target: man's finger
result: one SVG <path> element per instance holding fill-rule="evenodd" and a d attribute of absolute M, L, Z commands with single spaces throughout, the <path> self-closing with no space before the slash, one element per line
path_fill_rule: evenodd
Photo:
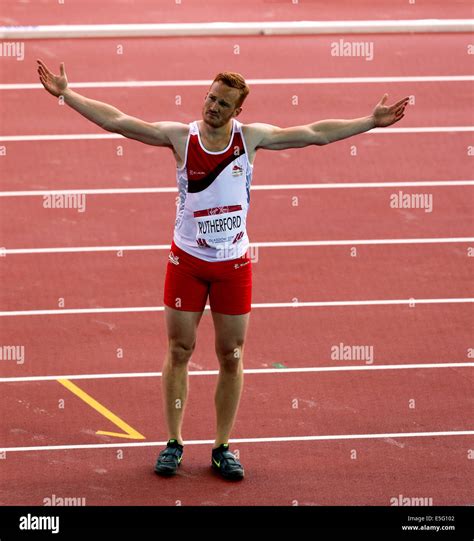
<path fill-rule="evenodd" d="M 60 65 L 60 72 L 61 76 L 65 76 L 65 66 L 63 61 Z"/>
<path fill-rule="evenodd" d="M 39 59 L 37 59 L 38 64 L 44 68 L 45 69 L 49 71 L 49 70 L 45 64 Z"/>
<path fill-rule="evenodd" d="M 393 105 L 396 107 L 404 103 L 409 101 L 410 98 L 408 97 L 406 97 L 402 99 Z"/>
<path fill-rule="evenodd" d="M 405 108 L 407 104 L 402 102 L 402 104 L 396 104 L 392 105 L 389 109 L 390 112 L 398 111 L 399 109 L 403 109 Z"/>
<path fill-rule="evenodd" d="M 51 73 L 51 72 L 44 63 L 38 60 L 38 62 L 39 66 L 43 69 L 45 73 Z"/>
<path fill-rule="evenodd" d="M 380 105 L 384 105 L 388 98 L 388 94 L 386 93 L 385 93 L 382 98 L 380 102 Z"/>

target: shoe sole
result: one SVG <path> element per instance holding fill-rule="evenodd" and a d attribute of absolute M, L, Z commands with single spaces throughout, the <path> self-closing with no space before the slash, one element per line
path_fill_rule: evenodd
<path fill-rule="evenodd" d="M 155 468 L 154 471 L 157 475 L 166 476 L 172 476 L 176 474 L 177 472 L 177 470 L 160 470 Z"/>

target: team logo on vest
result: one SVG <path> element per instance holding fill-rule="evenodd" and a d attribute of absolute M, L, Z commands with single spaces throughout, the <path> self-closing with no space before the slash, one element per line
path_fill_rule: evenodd
<path fill-rule="evenodd" d="M 238 165 L 234 165 L 232 169 L 232 175 L 235 176 L 239 176 L 243 174 L 243 168 Z"/>

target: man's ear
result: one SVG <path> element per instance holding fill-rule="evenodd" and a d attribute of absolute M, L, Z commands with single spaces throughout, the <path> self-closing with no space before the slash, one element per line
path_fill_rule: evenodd
<path fill-rule="evenodd" d="M 234 117 L 237 117 L 241 112 L 242 111 L 242 107 L 237 108 L 234 112 Z"/>

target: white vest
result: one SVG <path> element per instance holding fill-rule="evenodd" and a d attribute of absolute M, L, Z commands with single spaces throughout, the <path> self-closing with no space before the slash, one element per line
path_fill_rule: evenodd
<path fill-rule="evenodd" d="M 213 262 L 239 258 L 248 251 L 249 241 L 246 229 L 246 219 L 250 201 L 250 190 L 253 168 L 248 159 L 248 155 L 242 131 L 242 124 L 232 118 L 232 133 L 229 144 L 223 151 L 215 152 L 205 150 L 200 138 L 197 120 L 191 123 L 186 145 L 185 164 L 177 170 L 177 178 L 179 197 L 174 233 L 174 241 L 177 246 L 189 254 L 204 260 Z"/>

